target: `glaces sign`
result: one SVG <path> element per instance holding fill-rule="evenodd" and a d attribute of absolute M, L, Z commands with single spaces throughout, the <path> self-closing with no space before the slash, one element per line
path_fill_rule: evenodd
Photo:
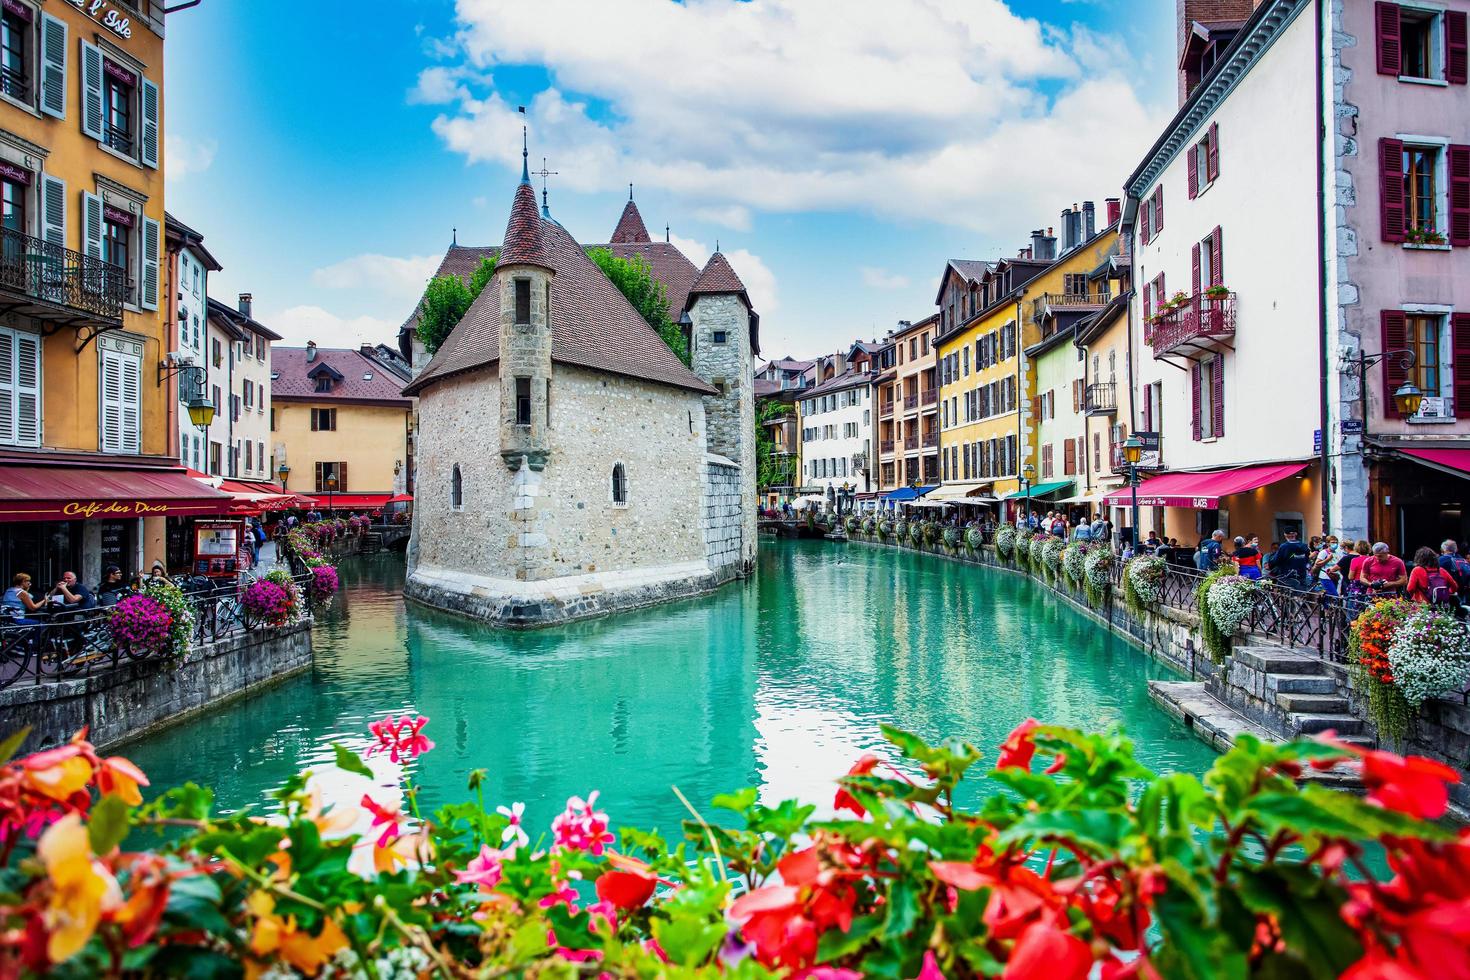
<path fill-rule="evenodd" d="M 124 39 L 130 39 L 132 31 L 129 17 L 123 12 L 117 9 L 105 0 L 69 0 L 73 5 L 98 21 L 98 23 Z"/>

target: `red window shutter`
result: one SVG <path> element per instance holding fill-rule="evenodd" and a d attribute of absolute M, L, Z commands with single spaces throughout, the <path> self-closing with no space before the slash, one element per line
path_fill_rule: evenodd
<path fill-rule="evenodd" d="M 1213 286 L 1224 286 L 1223 267 L 1223 257 L 1222 230 L 1220 226 L 1216 226 L 1211 234 L 1212 255 L 1211 268 L 1211 281 L 1206 285 Z"/>
<path fill-rule="evenodd" d="M 1190 365 L 1192 417 L 1192 439 L 1199 442 L 1202 438 L 1201 417 L 1201 372 L 1200 365 L 1196 363 Z"/>
<path fill-rule="evenodd" d="M 1388 242 L 1405 242 L 1406 210 L 1403 165 L 1403 142 L 1396 139 L 1384 138 L 1379 140 L 1380 184 L 1380 208 L 1382 239 Z"/>
<path fill-rule="evenodd" d="M 1159 234 L 1164 228 L 1164 202 L 1163 187 L 1161 183 L 1156 189 L 1155 194 L 1156 203 L 1155 206 L 1155 222 L 1154 233 Z"/>
<path fill-rule="evenodd" d="M 1198 295 L 1201 291 L 1201 244 L 1197 242 L 1192 246 L 1192 291 L 1191 295 Z"/>
<path fill-rule="evenodd" d="M 1470 418 L 1470 313 L 1461 312 L 1451 315 L 1451 336 L 1452 353 L 1451 372 L 1453 380 L 1454 409 L 1456 418 Z"/>
<path fill-rule="evenodd" d="M 348 477 L 348 464 L 344 461 L 339 463 L 339 486 L 337 489 L 344 492 L 348 490 L 349 486 Z"/>
<path fill-rule="evenodd" d="M 1188 197 L 1192 200 L 1196 198 L 1198 191 L 1199 176 L 1197 157 L 1197 144 L 1189 149 L 1187 157 Z"/>
<path fill-rule="evenodd" d="M 1076 449 L 1075 444 L 1072 439 L 1067 439 L 1064 443 L 1064 475 L 1074 475 L 1075 471 L 1075 455 Z"/>
<path fill-rule="evenodd" d="M 1470 246 L 1470 145 L 1451 145 L 1448 149 L 1447 167 L 1449 180 L 1449 242 L 1455 246 Z"/>
<path fill-rule="evenodd" d="M 1141 220 L 1141 237 L 1142 243 L 1146 245 L 1151 240 L 1150 232 L 1149 211 L 1151 210 L 1146 200 L 1140 208 Z"/>
<path fill-rule="evenodd" d="M 1447 80 L 1452 84 L 1466 84 L 1470 68 L 1470 47 L 1467 40 L 1467 14 L 1463 11 L 1446 11 L 1443 16 L 1446 50 L 1445 59 Z"/>
<path fill-rule="evenodd" d="M 1398 4 L 1381 0 L 1375 6 L 1377 69 L 1379 74 L 1398 76 L 1402 70 L 1400 11 Z"/>
<path fill-rule="evenodd" d="M 1142 300 L 1142 314 L 1146 334 L 1150 326 L 1149 322 L 1152 317 L 1152 292 L 1146 286 L 1143 291 Z"/>
<path fill-rule="evenodd" d="M 1214 181 L 1218 176 L 1219 169 L 1218 154 L 1218 123 L 1212 123 L 1209 130 L 1207 140 L 1207 181 Z"/>
<path fill-rule="evenodd" d="M 1223 437 L 1225 433 L 1224 418 L 1224 353 L 1216 353 L 1215 359 L 1212 390 L 1212 411 L 1215 437 Z"/>
<path fill-rule="evenodd" d="M 1154 431 L 1153 428 L 1151 387 L 1145 389 L 1144 395 L 1143 414 L 1143 431 Z"/>
<path fill-rule="evenodd" d="M 1407 373 L 1403 367 L 1400 355 L 1383 357 L 1381 362 L 1383 370 L 1383 390 L 1381 394 L 1385 417 L 1390 418 L 1401 417 L 1392 394 L 1407 381 Z M 1406 315 L 1402 310 L 1383 310 L 1381 314 L 1381 347 L 1382 351 L 1401 350 L 1408 346 Z"/>
<path fill-rule="evenodd" d="M 1156 306 L 1162 307 L 1167 299 L 1165 274 L 1161 273 L 1156 277 L 1155 284 L 1155 300 Z"/>

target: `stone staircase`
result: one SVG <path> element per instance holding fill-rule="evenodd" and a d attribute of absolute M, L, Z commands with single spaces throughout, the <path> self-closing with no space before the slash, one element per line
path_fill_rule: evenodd
<path fill-rule="evenodd" d="M 1275 711 L 1287 735 L 1310 734 L 1333 731 L 1345 742 L 1371 747 L 1376 744 L 1368 725 L 1352 713 L 1347 698 L 1340 694 L 1337 680 L 1320 657 L 1274 645 L 1256 643 L 1235 648 L 1232 657 L 1232 669 L 1237 666 L 1261 674 L 1263 697 Z M 1260 719 L 1274 729 L 1270 717 Z"/>

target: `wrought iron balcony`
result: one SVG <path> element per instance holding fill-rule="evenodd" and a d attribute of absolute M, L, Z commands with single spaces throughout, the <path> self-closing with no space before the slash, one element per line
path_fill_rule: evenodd
<path fill-rule="evenodd" d="M 905 411 L 917 408 L 919 401 L 919 396 L 916 394 L 905 396 L 903 402 Z"/>
<path fill-rule="evenodd" d="M 891 417 L 894 410 L 894 403 L 891 399 L 880 403 L 879 412 L 879 418 Z"/>
<path fill-rule="evenodd" d="M 0 292 L 8 295 L 8 311 L 62 324 L 120 326 L 127 289 L 126 272 L 117 266 L 46 241 L 8 229 L 0 229 Z"/>
<path fill-rule="evenodd" d="M 914 450 L 918 448 L 919 443 L 919 439 L 917 435 L 910 435 L 905 437 L 903 444 L 905 450 Z"/>
<path fill-rule="evenodd" d="M 1115 414 L 1117 410 L 1116 399 L 1116 382 L 1089 384 L 1086 390 L 1085 411 L 1089 415 Z"/>
<path fill-rule="evenodd" d="M 923 405 L 928 406 L 937 404 L 939 391 L 937 387 L 924 389 L 921 394 L 921 401 Z"/>
<path fill-rule="evenodd" d="M 1213 351 L 1231 348 L 1236 326 L 1236 293 L 1212 296 L 1201 293 L 1187 299 L 1183 303 L 1155 316 L 1145 327 L 1145 340 L 1153 349 L 1155 359 L 1165 359 L 1172 356 L 1193 360 Z"/>
<path fill-rule="evenodd" d="M 939 433 L 935 431 L 923 433 L 922 440 L 922 445 L 926 448 L 937 447 L 939 440 Z"/>
<path fill-rule="evenodd" d="M 1107 304 L 1111 298 L 1110 293 L 1104 290 L 1085 293 L 1046 293 L 1032 301 L 1032 321 L 1042 320 L 1051 312 L 1062 311 L 1070 311 L 1085 312 L 1099 309 Z"/>
<path fill-rule="evenodd" d="M 880 440 L 880 455 L 892 455 L 895 447 L 895 443 L 893 439 Z"/>

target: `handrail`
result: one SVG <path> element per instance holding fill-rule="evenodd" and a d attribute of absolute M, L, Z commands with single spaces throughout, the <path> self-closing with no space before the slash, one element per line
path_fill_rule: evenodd
<path fill-rule="evenodd" d="M 11 229 L 0 229 L 0 288 L 9 288 L 42 301 L 90 313 L 100 318 L 120 322 L 127 293 L 126 271 L 104 261 Z"/>

